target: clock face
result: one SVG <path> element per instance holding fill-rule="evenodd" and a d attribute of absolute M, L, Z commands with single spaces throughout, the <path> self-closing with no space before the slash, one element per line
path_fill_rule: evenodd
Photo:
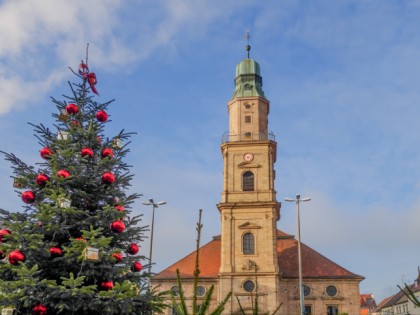
<path fill-rule="evenodd" d="M 252 161 L 254 157 L 252 153 L 245 153 L 243 157 L 244 160 L 248 162 Z"/>

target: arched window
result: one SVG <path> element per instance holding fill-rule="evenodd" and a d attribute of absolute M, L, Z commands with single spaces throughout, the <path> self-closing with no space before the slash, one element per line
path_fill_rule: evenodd
<path fill-rule="evenodd" d="M 242 243 L 243 249 L 243 254 L 247 255 L 251 255 L 255 253 L 255 247 L 254 236 L 252 233 L 248 232 L 243 235 Z"/>
<path fill-rule="evenodd" d="M 254 175 L 251 171 L 247 171 L 243 173 L 242 178 L 242 183 L 243 191 L 254 191 Z"/>

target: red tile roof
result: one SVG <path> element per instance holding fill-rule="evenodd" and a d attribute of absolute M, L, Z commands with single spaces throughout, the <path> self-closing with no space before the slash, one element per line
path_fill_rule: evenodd
<path fill-rule="evenodd" d="M 221 258 L 221 241 L 220 237 L 214 237 L 212 241 L 206 244 L 200 248 L 200 258 L 199 260 L 200 278 L 212 278 L 216 277 L 219 271 Z M 156 275 L 152 279 L 157 279 L 176 278 L 176 269 L 180 269 L 180 275 L 184 278 L 193 277 L 193 274 L 195 267 L 196 252 L 194 251 L 177 262 Z"/>
<path fill-rule="evenodd" d="M 354 278 L 362 279 L 364 278 L 347 270 L 322 255 L 303 243 L 301 243 L 302 265 L 302 275 L 306 278 L 347 278 L 345 279 Z M 298 278 L 298 242 L 292 235 L 288 235 L 283 232 L 279 231 L 282 235 L 278 233 L 277 250 L 279 269 L 281 272 L 283 278 Z"/>
<path fill-rule="evenodd" d="M 302 243 L 301 245 L 302 259 L 302 267 L 303 277 L 308 278 L 343 278 L 347 279 L 351 278 L 361 280 L 363 277 L 350 272 Z M 283 278 L 298 278 L 298 264 L 297 241 L 293 236 L 277 230 L 277 250 L 279 269 Z M 217 278 L 220 266 L 221 246 L 221 242 L 220 237 L 214 237 L 213 240 L 200 248 L 200 277 L 205 278 Z M 155 280 L 176 278 L 176 269 L 179 269 L 181 276 L 185 278 L 192 277 L 195 265 L 195 251 L 164 270 L 152 278 Z"/>

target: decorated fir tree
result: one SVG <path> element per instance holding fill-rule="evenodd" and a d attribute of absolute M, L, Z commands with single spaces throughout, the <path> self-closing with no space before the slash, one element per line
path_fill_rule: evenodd
<path fill-rule="evenodd" d="M 123 131 L 114 136 L 108 137 L 104 129 L 108 121 L 108 107 L 113 101 L 104 103 L 96 101 L 96 75 L 88 71 L 87 58 L 75 73 L 78 83 L 70 83 L 69 93 L 60 100 L 51 98 L 57 109 L 53 116 L 57 120 L 51 129 L 42 124 L 34 125 L 36 138 L 40 141 L 40 162 L 35 167 L 27 165 L 12 153 L 2 152 L 13 168 L 13 183 L 25 208 L 23 212 L 11 212 L 0 210 L 0 306 L 3 314 L 36 314 L 40 315 L 57 314 L 148 314 L 161 307 L 160 299 L 147 290 L 148 275 L 142 272 L 142 258 L 139 254 L 139 246 L 146 228 L 138 226 L 140 216 L 130 217 L 130 206 L 139 195 L 129 193 L 128 188 L 133 175 L 129 171 L 129 166 L 123 160 L 128 152 L 130 134 Z"/>

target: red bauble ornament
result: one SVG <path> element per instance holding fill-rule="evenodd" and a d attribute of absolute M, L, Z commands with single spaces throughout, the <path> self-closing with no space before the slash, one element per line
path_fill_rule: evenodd
<path fill-rule="evenodd" d="M 105 290 L 109 290 L 113 289 L 114 283 L 113 285 L 113 281 L 109 280 L 111 281 L 105 281 L 101 283 L 101 288 Z"/>
<path fill-rule="evenodd" d="M 67 170 L 59 170 L 57 173 L 57 177 L 66 178 L 67 178 L 71 175 L 70 174 Z"/>
<path fill-rule="evenodd" d="M 73 127 L 80 127 L 80 123 L 76 120 L 72 120 L 71 123 Z"/>
<path fill-rule="evenodd" d="M 105 184 L 113 184 L 115 181 L 115 177 L 113 173 L 109 172 L 105 172 L 102 176 L 102 182 Z"/>
<path fill-rule="evenodd" d="M 108 114 L 104 111 L 103 110 L 96 112 L 96 117 L 98 121 L 102 122 L 106 122 L 108 118 Z"/>
<path fill-rule="evenodd" d="M 130 244 L 127 250 L 127 253 L 131 255 L 136 255 L 139 251 L 139 246 L 137 244 L 133 243 L 131 244 Z"/>
<path fill-rule="evenodd" d="M 102 150 L 101 155 L 103 158 L 108 157 L 112 158 L 114 157 L 114 153 L 112 149 L 110 148 L 106 148 Z"/>
<path fill-rule="evenodd" d="M 117 220 L 112 223 L 111 224 L 111 230 L 116 233 L 120 233 L 124 231 L 125 230 L 125 226 L 123 222 L 124 221 L 118 220 Z"/>
<path fill-rule="evenodd" d="M 32 308 L 32 312 L 33 314 L 42 315 L 46 315 L 47 313 L 47 307 L 41 304 L 38 305 Z"/>
<path fill-rule="evenodd" d="M 45 186 L 47 181 L 49 180 L 49 176 L 48 176 L 45 174 L 38 174 L 36 178 L 36 183 L 40 186 Z"/>
<path fill-rule="evenodd" d="M 62 250 L 60 248 L 56 247 L 51 247 L 49 251 L 50 251 L 51 255 L 56 257 L 61 256 L 62 256 Z"/>
<path fill-rule="evenodd" d="M 0 243 L 4 241 L 3 240 L 4 235 L 8 234 L 12 234 L 11 233 L 10 231 L 6 229 L 2 229 L 1 231 L 0 229 Z"/>
<path fill-rule="evenodd" d="M 17 250 L 10 252 L 8 256 L 8 261 L 9 259 L 10 264 L 14 265 L 18 265 L 20 261 L 21 262 L 24 262 L 25 260 L 25 256 L 21 251 Z"/>
<path fill-rule="evenodd" d="M 44 148 L 40 150 L 40 154 L 43 159 L 49 159 L 53 153 L 51 149 L 46 147 L 44 147 Z"/>
<path fill-rule="evenodd" d="M 33 203 L 35 200 L 35 196 L 34 192 L 30 191 L 27 191 L 23 192 L 21 197 L 23 202 L 29 204 Z"/>
<path fill-rule="evenodd" d="M 86 240 L 82 237 L 78 237 L 74 239 L 77 241 L 81 241 L 85 243 L 86 243 Z"/>
<path fill-rule="evenodd" d="M 124 206 L 120 205 L 115 205 L 114 207 L 116 210 L 121 212 L 125 210 Z"/>
<path fill-rule="evenodd" d="M 123 257 L 122 253 L 112 253 L 111 256 L 115 258 L 116 262 L 118 263 L 122 261 Z"/>
<path fill-rule="evenodd" d="M 133 263 L 132 268 L 131 268 L 133 272 L 140 272 L 143 268 L 142 264 L 139 262 L 137 261 Z"/>
<path fill-rule="evenodd" d="M 75 104 L 71 103 L 66 106 L 66 110 L 68 114 L 77 114 L 79 110 L 78 106 Z"/>
<path fill-rule="evenodd" d="M 88 148 L 83 148 L 81 151 L 81 155 L 82 157 L 86 157 L 90 158 L 93 157 L 94 153 L 92 149 Z"/>

